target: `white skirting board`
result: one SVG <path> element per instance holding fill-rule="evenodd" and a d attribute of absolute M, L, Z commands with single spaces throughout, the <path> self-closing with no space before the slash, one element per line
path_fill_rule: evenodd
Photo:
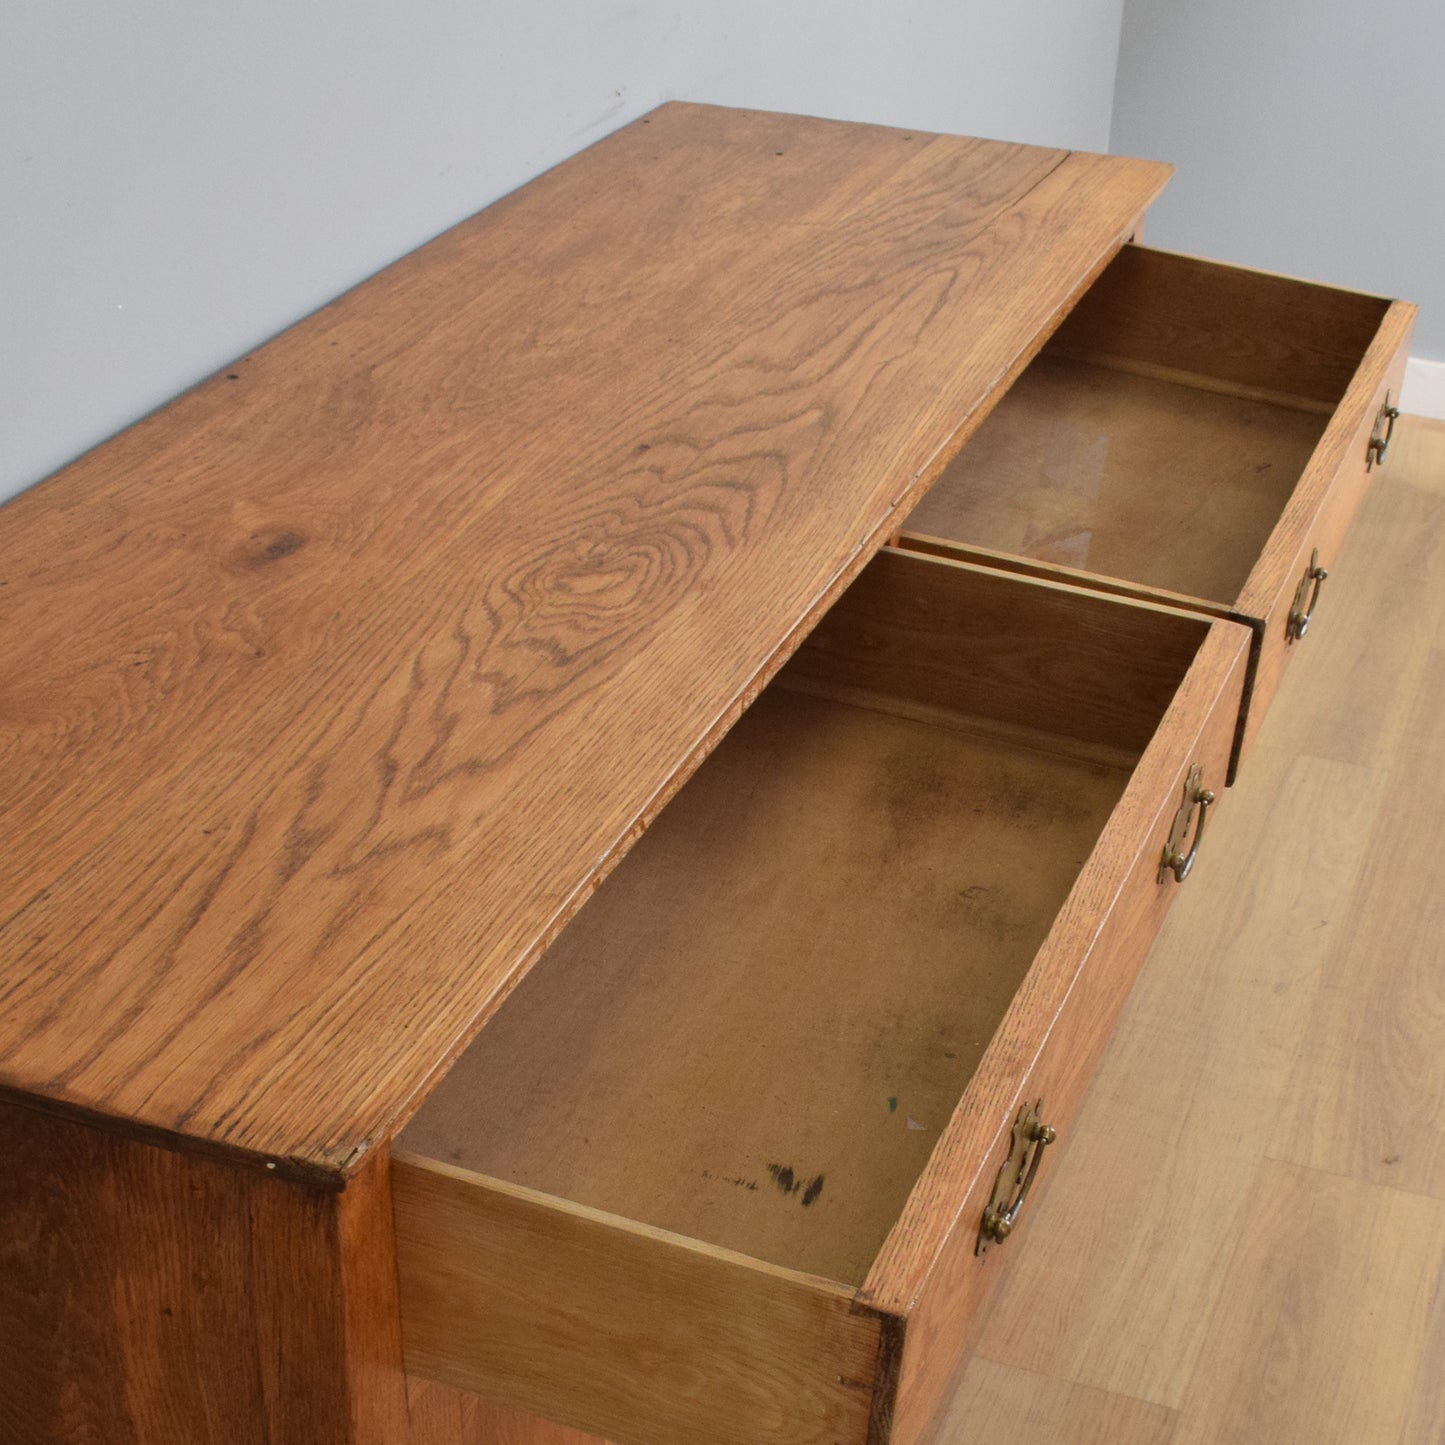
<path fill-rule="evenodd" d="M 1399 406 L 1406 413 L 1445 420 L 1445 362 L 1427 360 L 1413 357 L 1408 360 Z"/>

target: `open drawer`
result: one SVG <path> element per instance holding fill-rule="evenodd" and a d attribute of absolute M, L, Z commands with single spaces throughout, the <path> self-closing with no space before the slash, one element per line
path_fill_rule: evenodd
<path fill-rule="evenodd" d="M 922 1441 L 966 1351 L 980 1302 L 1026 1230 L 1015 1202 L 1045 1152 L 1043 1125 L 1064 1135 L 1137 969 L 1179 885 L 1226 770 L 1247 662 L 1249 632 L 1236 625 L 927 556 L 887 549 L 872 562 L 516 990 L 394 1144 L 394 1196 L 407 1368 L 625 1445 L 843 1445 Z"/>
<path fill-rule="evenodd" d="M 1132 245 L 1123 249 L 908 518 L 903 544 L 1237 619 L 1256 633 L 1234 765 L 1256 732 L 1288 659 L 1307 632 L 1325 580 L 1374 466 L 1386 459 L 1415 307 Z"/>

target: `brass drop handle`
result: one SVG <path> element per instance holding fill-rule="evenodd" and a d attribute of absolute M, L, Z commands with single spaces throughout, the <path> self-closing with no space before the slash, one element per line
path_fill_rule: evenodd
<path fill-rule="evenodd" d="M 1390 394 L 1388 390 L 1376 424 L 1367 447 L 1367 470 L 1372 470 L 1376 463 L 1384 463 L 1395 425 L 1400 415 L 1399 408 L 1391 403 Z M 1379 420 L 1384 420 L 1385 428 L 1383 436 L 1378 433 Z"/>
<path fill-rule="evenodd" d="M 993 1243 L 1001 1243 L 1010 1236 L 1038 1173 L 1045 1147 L 1055 1141 L 1057 1136 L 1054 1128 L 1042 1122 L 1037 1105 L 1021 1107 L 1012 1131 L 1013 1141 L 1011 1151 L 997 1179 L 992 1201 L 984 1213 L 976 1253 L 982 1256 Z"/>
<path fill-rule="evenodd" d="M 1318 601 L 1322 583 L 1329 575 L 1327 570 L 1319 564 L 1319 553 L 1317 548 L 1312 551 L 1310 563 L 1297 589 L 1292 607 L 1287 619 L 1286 632 L 1287 643 L 1302 639 L 1308 631 L 1312 618 L 1313 611 Z"/>
<path fill-rule="evenodd" d="M 1204 833 L 1208 807 L 1216 801 L 1214 792 L 1202 786 L 1202 770 L 1200 764 L 1194 764 L 1189 771 L 1184 788 L 1184 799 L 1177 813 L 1163 853 L 1158 879 L 1162 884 L 1171 873 L 1176 881 L 1182 883 L 1189 875 L 1195 863 Z M 1182 848 L 1197 806 L 1198 814 L 1191 845 L 1186 854 Z"/>

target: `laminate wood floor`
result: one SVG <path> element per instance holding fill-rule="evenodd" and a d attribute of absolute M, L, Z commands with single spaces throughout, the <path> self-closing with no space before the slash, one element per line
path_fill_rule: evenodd
<path fill-rule="evenodd" d="M 1324 592 L 1321 606 L 1254 748 L 1152 953 L 1047 1192 L 1021 1233 L 1028 1237 L 965 1375 L 938 1445 L 1295 1445 L 1435 1445 L 1445 1439 L 1445 701 L 1445 423 L 1406 418 Z"/>

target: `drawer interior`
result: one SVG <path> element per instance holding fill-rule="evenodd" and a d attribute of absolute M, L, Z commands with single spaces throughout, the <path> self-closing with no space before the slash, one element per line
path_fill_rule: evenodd
<path fill-rule="evenodd" d="M 1387 301 L 1130 245 L 1123 250 L 910 516 L 907 531 L 1055 568 L 1105 578 L 1224 610 L 1237 599 L 1385 316 Z"/>
<path fill-rule="evenodd" d="M 910 553 L 882 553 L 663 812 L 468 1049 L 398 1140 L 397 1149 L 839 1283 L 860 1285 L 1208 629 L 1202 620 Z"/>

